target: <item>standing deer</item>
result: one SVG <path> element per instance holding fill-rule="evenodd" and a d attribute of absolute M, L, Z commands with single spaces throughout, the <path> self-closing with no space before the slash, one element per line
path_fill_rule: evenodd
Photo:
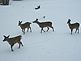
<path fill-rule="evenodd" d="M 78 31 L 79 34 L 79 28 L 80 24 L 78 23 L 77 22 L 72 24 L 70 23 L 71 21 L 69 18 L 67 23 L 71 31 L 71 35 L 74 28 L 75 29 L 76 29 L 75 33 Z"/>
<path fill-rule="evenodd" d="M 29 30 L 29 28 L 31 33 L 32 31 L 30 25 L 32 23 L 28 22 L 22 24 L 21 25 L 22 21 L 19 21 L 18 26 L 20 26 L 22 30 L 23 34 L 25 34 L 25 30 L 27 27 L 27 33 Z"/>
<path fill-rule="evenodd" d="M 54 32 L 54 29 L 52 25 L 52 22 L 39 22 L 37 18 L 34 22 L 33 20 L 33 23 L 37 23 L 41 29 L 41 34 L 43 30 L 45 32 L 43 29 L 45 27 L 47 27 L 47 32 L 49 29 L 49 27 L 53 29 Z"/>
<path fill-rule="evenodd" d="M 13 48 L 14 44 L 18 43 L 19 45 L 19 49 L 21 44 L 23 47 L 23 45 L 21 41 L 20 41 L 22 36 L 21 35 L 10 38 L 8 37 L 11 35 L 7 36 L 4 35 L 4 39 L 3 42 L 6 41 L 10 44 L 11 48 L 11 51 L 13 51 Z"/>

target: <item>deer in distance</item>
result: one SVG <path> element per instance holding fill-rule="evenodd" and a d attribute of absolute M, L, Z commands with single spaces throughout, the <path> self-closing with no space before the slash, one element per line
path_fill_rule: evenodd
<path fill-rule="evenodd" d="M 30 24 L 32 24 L 30 22 L 26 22 L 22 24 L 22 21 L 19 21 L 18 26 L 20 26 L 20 27 L 24 35 L 25 33 L 25 29 L 27 29 L 27 33 L 28 32 L 30 28 L 30 32 L 32 32 Z"/>
<path fill-rule="evenodd" d="M 71 35 L 73 31 L 73 29 L 76 29 L 75 33 L 78 31 L 79 34 L 79 30 L 80 24 L 76 22 L 77 23 L 71 23 L 73 24 L 70 23 L 71 21 L 69 18 L 67 23 L 71 31 Z"/>
<path fill-rule="evenodd" d="M 33 20 L 33 23 L 37 23 L 41 29 L 41 34 L 43 30 L 45 32 L 43 29 L 43 28 L 47 27 L 47 32 L 49 29 L 49 27 L 53 29 L 54 32 L 54 29 L 52 25 L 52 22 L 47 22 L 49 21 L 45 22 L 39 22 L 37 18 L 34 22 Z"/>
<path fill-rule="evenodd" d="M 23 36 L 19 35 L 11 38 L 8 37 L 11 35 L 7 36 L 4 35 L 4 39 L 3 42 L 6 41 L 10 44 L 11 48 L 11 51 L 13 51 L 13 47 L 17 42 L 19 45 L 19 49 L 21 44 L 23 47 L 23 45 L 21 41 L 21 37 Z"/>

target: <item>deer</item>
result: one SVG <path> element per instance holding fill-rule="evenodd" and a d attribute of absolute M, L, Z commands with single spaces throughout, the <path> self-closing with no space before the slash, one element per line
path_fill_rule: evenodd
<path fill-rule="evenodd" d="M 79 30 L 80 24 L 78 22 L 70 24 L 72 23 L 70 23 L 71 21 L 69 18 L 67 23 L 71 31 L 71 35 L 73 31 L 73 29 L 76 29 L 75 33 L 78 31 L 79 34 Z"/>
<path fill-rule="evenodd" d="M 23 45 L 21 41 L 20 41 L 22 37 L 21 35 L 16 36 L 11 38 L 8 37 L 11 35 L 6 36 L 4 35 L 3 34 L 4 38 L 3 42 L 7 41 L 11 47 L 11 51 L 15 51 L 13 50 L 13 46 L 17 43 L 19 44 L 19 49 L 21 44 L 23 47 Z"/>
<path fill-rule="evenodd" d="M 43 28 L 47 27 L 47 31 L 48 33 L 49 27 L 53 29 L 54 32 L 54 29 L 52 25 L 52 22 L 39 22 L 37 18 L 34 22 L 33 20 L 33 23 L 37 23 L 41 29 L 41 34 L 43 30 L 45 32 L 43 29 Z"/>
<path fill-rule="evenodd" d="M 28 32 L 30 28 L 30 32 L 32 32 L 30 24 L 32 24 L 30 22 L 26 22 L 22 24 L 22 21 L 19 21 L 18 25 L 18 27 L 19 25 L 22 30 L 23 34 L 25 34 L 25 30 L 27 27 L 27 32 Z"/>

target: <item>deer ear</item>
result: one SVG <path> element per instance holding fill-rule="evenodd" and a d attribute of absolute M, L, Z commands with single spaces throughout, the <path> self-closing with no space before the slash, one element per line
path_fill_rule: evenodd
<path fill-rule="evenodd" d="M 8 39 L 9 37 L 11 35 L 8 35 Z"/>
<path fill-rule="evenodd" d="M 22 21 L 19 21 L 19 23 L 22 23 Z"/>
<path fill-rule="evenodd" d="M 37 21 L 38 21 L 37 17 L 36 20 Z"/>
<path fill-rule="evenodd" d="M 71 21 L 71 19 L 67 19 L 70 21 Z"/>
<path fill-rule="evenodd" d="M 18 22 L 23 22 L 21 21 L 20 21 Z"/>
<path fill-rule="evenodd" d="M 7 37 L 5 35 L 2 36 Z"/>

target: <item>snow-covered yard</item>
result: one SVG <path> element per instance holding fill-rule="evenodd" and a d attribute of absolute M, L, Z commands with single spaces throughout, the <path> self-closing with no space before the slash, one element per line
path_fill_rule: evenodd
<path fill-rule="evenodd" d="M 8 6 L 4 6 L 0 5 L 0 61 L 81 61 L 81 28 L 80 26 L 80 31 L 79 35 L 77 32 L 75 35 L 74 31 L 72 35 L 70 34 L 70 30 L 67 24 L 68 19 L 70 19 L 72 20 L 71 23 L 78 22 L 81 24 L 81 1 L 79 0 L 24 0 L 22 1 L 10 1 L 10 5 Z M 10 37 L 13 37 L 17 35 L 22 35 L 22 39 L 21 41 L 23 42 L 24 46 L 19 49 L 18 48 L 18 44 L 14 45 L 13 50 L 14 48 L 14 52 L 11 52 L 9 44 L 7 42 L 3 42 L 4 37 L 2 36 L 5 35 L 10 35 Z M 41 31 L 38 25 L 33 23 L 32 22 L 37 18 L 41 21 L 52 21 L 55 31 L 53 32 L 51 28 L 48 32 L 43 32 L 41 35 L 40 31 Z M 32 32 L 26 32 L 26 33 L 24 36 L 19 26 L 18 25 L 18 21 L 23 21 L 23 23 L 26 22 L 31 22 Z M 39 10 L 38 10 L 33 9 L 38 5 L 40 5 L 41 6 Z M 43 16 L 47 16 L 46 17 L 44 20 Z"/>

